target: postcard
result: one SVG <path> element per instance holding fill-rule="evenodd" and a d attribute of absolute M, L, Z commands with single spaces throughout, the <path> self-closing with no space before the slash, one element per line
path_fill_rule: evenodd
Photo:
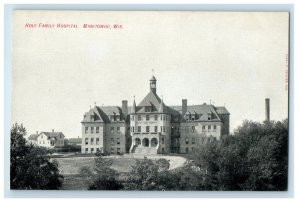
<path fill-rule="evenodd" d="M 289 12 L 146 11 L 102 11 L 14 10 L 12 26 L 11 99 L 10 190 L 115 190 L 138 191 L 288 191 L 288 150 L 289 130 L 288 126 L 289 64 Z"/>

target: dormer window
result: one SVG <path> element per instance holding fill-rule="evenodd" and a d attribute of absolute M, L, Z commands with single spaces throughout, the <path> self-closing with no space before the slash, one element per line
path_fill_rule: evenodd
<path fill-rule="evenodd" d="M 94 121 L 94 115 L 91 115 L 90 118 L 91 121 Z"/>
<path fill-rule="evenodd" d="M 145 112 L 151 112 L 152 111 L 150 106 L 146 106 L 145 108 Z"/>

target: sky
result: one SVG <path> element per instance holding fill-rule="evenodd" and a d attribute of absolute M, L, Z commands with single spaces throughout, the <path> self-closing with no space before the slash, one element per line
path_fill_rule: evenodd
<path fill-rule="evenodd" d="M 14 11 L 12 37 L 13 35 L 11 78 L 11 123 L 23 123 L 29 134 L 44 131 L 61 131 L 68 138 L 81 136 L 81 123 L 84 113 L 96 104 L 110 106 L 114 105 L 121 106 L 122 100 L 127 100 L 131 106 L 134 98 L 138 104 L 149 91 L 149 80 L 154 72 L 157 82 L 157 94 L 163 97 L 165 105 L 181 105 L 181 99 L 188 99 L 188 106 L 212 102 L 215 106 L 226 106 L 230 114 L 230 129 L 232 133 L 245 119 L 262 122 L 265 118 L 265 98 L 270 98 L 271 120 L 279 121 L 288 117 L 288 92 L 286 88 L 286 80 L 288 45 L 288 13 L 280 12 L 147 12 L 72 11 Z M 83 24 L 94 25 L 110 25 L 112 29 L 106 28 L 83 28 Z M 77 25 L 77 28 L 58 28 L 57 24 Z M 123 29 L 112 28 L 116 24 Z"/>

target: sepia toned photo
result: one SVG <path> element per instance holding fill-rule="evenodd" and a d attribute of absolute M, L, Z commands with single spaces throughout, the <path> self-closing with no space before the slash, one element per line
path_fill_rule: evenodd
<path fill-rule="evenodd" d="M 288 191 L 288 151 L 289 130 L 288 126 L 289 64 L 289 12 L 139 11 L 69 11 L 47 10 L 14 10 L 12 18 L 10 169 L 10 190 L 111 190 L 134 191 Z"/>

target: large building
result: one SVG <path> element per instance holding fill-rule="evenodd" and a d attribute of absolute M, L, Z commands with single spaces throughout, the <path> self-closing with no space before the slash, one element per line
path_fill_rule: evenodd
<path fill-rule="evenodd" d="M 229 134 L 229 126 L 230 114 L 225 107 L 217 107 L 211 104 L 194 105 L 188 106 L 186 99 L 182 99 L 182 106 L 167 106 L 160 97 L 156 94 L 156 78 L 153 76 L 150 80 L 150 91 L 141 102 L 137 106 L 134 99 L 132 107 L 128 107 L 128 102 L 123 99 L 121 107 L 115 106 L 96 106 L 84 114 L 84 118 L 82 122 L 82 153 L 94 153 L 99 150 L 103 152 L 114 154 L 133 153 L 155 154 L 174 153 L 188 153 L 199 147 L 209 141 L 218 140 L 221 136 Z"/>

